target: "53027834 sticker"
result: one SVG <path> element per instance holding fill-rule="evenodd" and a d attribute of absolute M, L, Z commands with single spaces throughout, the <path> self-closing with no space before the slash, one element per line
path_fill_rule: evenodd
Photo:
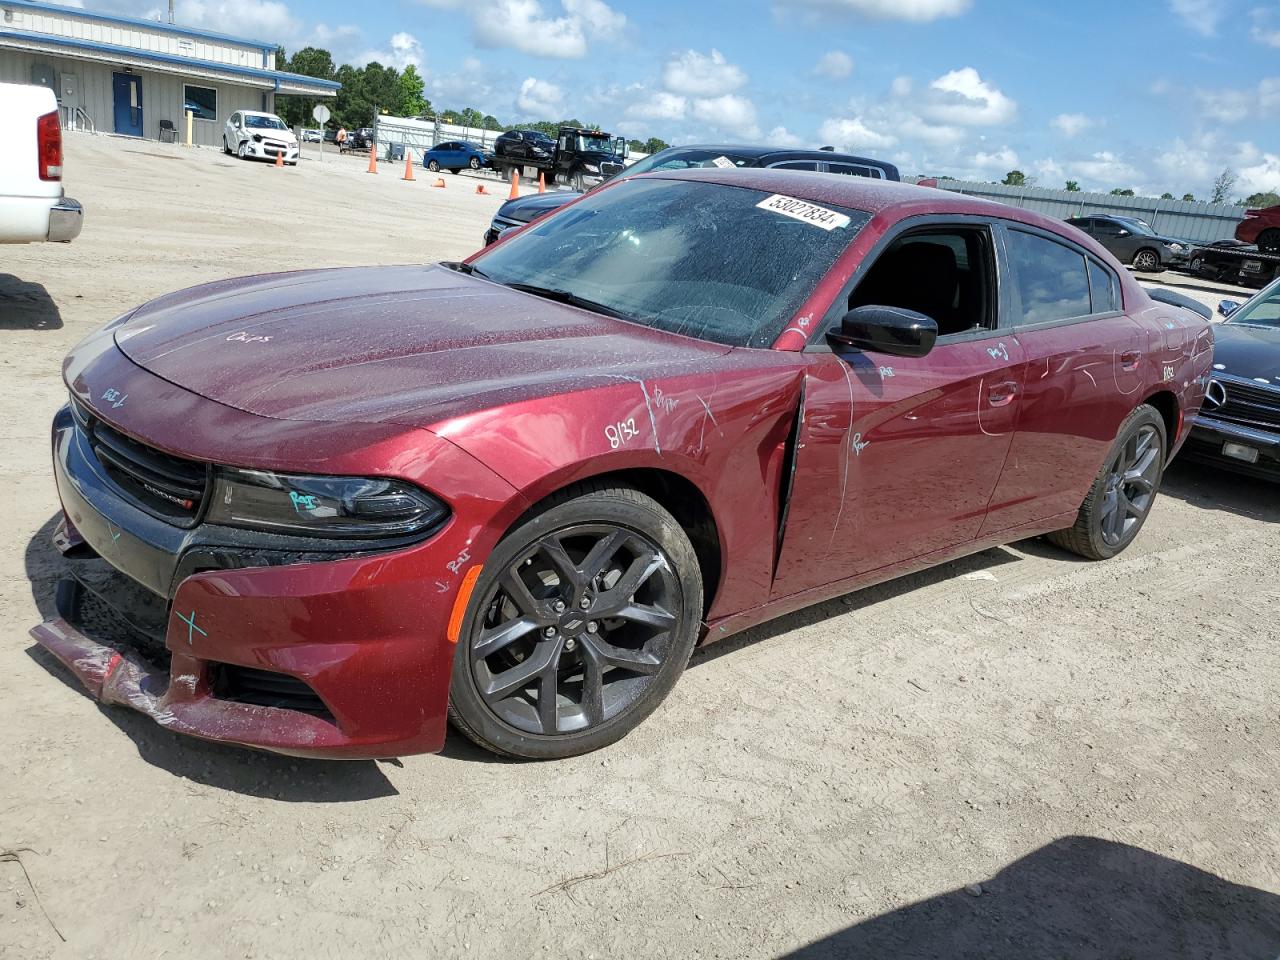
<path fill-rule="evenodd" d="M 849 216 L 837 212 L 806 201 L 784 195 L 775 194 L 755 205 L 759 208 L 801 221 L 828 231 L 848 226 L 851 221 Z"/>

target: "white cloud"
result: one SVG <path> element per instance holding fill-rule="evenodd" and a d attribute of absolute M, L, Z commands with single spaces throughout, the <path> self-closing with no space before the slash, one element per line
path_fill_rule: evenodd
<path fill-rule="evenodd" d="M 422 45 L 414 36 L 406 32 L 398 32 L 391 37 L 387 48 L 382 50 L 367 50 L 356 59 L 361 64 L 373 61 L 401 70 L 410 65 L 417 67 L 422 65 L 424 58 Z"/>
<path fill-rule="evenodd" d="M 1016 102 L 982 79 L 975 68 L 967 67 L 947 73 L 931 82 L 929 95 L 923 105 L 923 111 L 928 118 L 942 123 L 975 126 L 1003 124 L 1013 119 L 1017 109 Z"/>
<path fill-rule="evenodd" d="M 1068 138 L 1074 138 L 1093 125 L 1093 121 L 1084 114 L 1076 113 L 1066 113 L 1057 115 L 1050 124 Z"/>
<path fill-rule="evenodd" d="M 175 6 L 175 20 L 182 26 L 201 27 L 263 40 L 277 40 L 281 42 L 302 32 L 302 24 L 290 14 L 286 4 L 277 0 L 178 0 Z M 149 9 L 144 18 L 167 21 L 167 7 Z"/>
<path fill-rule="evenodd" d="M 1219 23 L 1225 11 L 1224 5 L 1218 0 L 1169 0 L 1170 11 L 1188 28 L 1195 32 L 1207 37 L 1215 34 Z"/>
<path fill-rule="evenodd" d="M 1272 191 L 1280 193 L 1280 154 L 1264 153 L 1258 163 L 1240 168 L 1235 190 L 1243 197 L 1255 193 Z"/>
<path fill-rule="evenodd" d="M 626 15 L 614 10 L 601 0 L 562 0 L 564 8 L 570 17 L 575 17 L 582 23 L 584 31 L 591 37 L 604 40 L 614 39 L 625 29 L 627 22 Z"/>
<path fill-rule="evenodd" d="M 849 118 L 830 118 L 823 123 L 819 131 L 820 139 L 843 150 L 854 151 L 885 149 L 895 146 L 898 141 L 893 135 L 874 129 L 867 124 L 860 115 Z"/>
<path fill-rule="evenodd" d="M 832 79 L 842 79 L 850 76 L 854 66 L 852 58 L 845 52 L 838 50 L 833 50 L 828 52 L 821 57 L 813 70 L 814 74 Z"/>
<path fill-rule="evenodd" d="M 641 85 L 635 85 L 627 90 L 635 98 L 624 110 L 628 117 L 640 119 L 680 121 L 686 116 L 688 100 L 684 97 L 663 91 L 651 91 Z"/>
<path fill-rule="evenodd" d="M 1164 176 L 1167 182 L 1191 185 L 1209 184 L 1222 166 L 1216 159 L 1216 138 L 1210 137 L 1193 144 L 1179 138 L 1155 158 L 1155 166 Z"/>
<path fill-rule="evenodd" d="M 971 0 L 790 0 L 797 5 L 820 10 L 851 13 L 874 19 L 899 20 L 915 22 L 929 22 L 940 18 L 957 16 L 966 12 L 971 5 Z"/>
<path fill-rule="evenodd" d="M 588 53 L 589 41 L 615 39 L 627 25 L 627 17 L 600 0 L 560 0 L 561 14 L 548 13 L 539 0 L 417 0 L 432 8 L 461 10 L 471 18 L 475 42 L 479 47 L 512 49 L 537 57 L 559 59 L 580 59 Z"/>
<path fill-rule="evenodd" d="M 1105 189 L 1111 189 L 1115 187 L 1130 187 L 1142 177 L 1138 170 L 1111 151 L 1100 151 L 1092 155 L 1090 159 L 1071 163 L 1067 167 L 1074 174 L 1080 175 Z"/>
<path fill-rule="evenodd" d="M 910 95 L 913 89 L 913 82 L 911 76 L 896 76 L 891 83 L 891 94 L 895 97 L 900 98 L 904 98 Z"/>
<path fill-rule="evenodd" d="M 714 98 L 703 98 L 692 100 L 691 117 L 721 131 L 750 138 L 758 137 L 759 133 L 756 117 L 756 109 L 753 103 L 745 97 L 734 94 L 727 94 Z"/>
<path fill-rule="evenodd" d="M 670 92 L 695 97 L 716 98 L 736 91 L 747 82 L 747 76 L 741 68 L 728 62 L 718 50 L 712 49 L 708 56 L 693 50 L 688 50 L 668 60 L 663 69 L 663 84 Z"/>
<path fill-rule="evenodd" d="M 904 139 L 919 141 L 931 146 L 937 147 L 957 145 L 967 137 L 966 131 L 958 127 L 941 124 L 931 124 L 912 113 L 895 114 L 892 124 L 895 130 Z"/>
<path fill-rule="evenodd" d="M 996 151 L 988 152 L 978 152 L 970 158 L 971 165 L 981 171 L 1001 171 L 1006 172 L 1017 167 L 1019 159 L 1016 153 L 1006 146 Z"/>
<path fill-rule="evenodd" d="M 562 107 L 564 97 L 562 89 L 554 84 L 537 78 L 529 77 L 522 82 L 515 103 L 517 110 L 526 116 L 550 117 L 558 115 Z"/>
<path fill-rule="evenodd" d="M 790 132 L 783 126 L 777 126 L 768 132 L 765 139 L 768 144 L 788 148 L 798 148 L 803 146 L 805 142 L 802 138 Z"/>
<path fill-rule="evenodd" d="M 1203 113 L 1210 119 L 1225 123 L 1238 123 L 1245 120 L 1266 118 L 1280 113 L 1280 76 L 1261 79 L 1256 88 L 1244 89 L 1197 90 L 1195 95 Z"/>
<path fill-rule="evenodd" d="M 1250 14 L 1253 24 L 1251 30 L 1251 38 L 1259 43 L 1273 47 L 1280 48 L 1280 26 L 1273 21 L 1271 12 L 1261 8 L 1255 8 Z"/>

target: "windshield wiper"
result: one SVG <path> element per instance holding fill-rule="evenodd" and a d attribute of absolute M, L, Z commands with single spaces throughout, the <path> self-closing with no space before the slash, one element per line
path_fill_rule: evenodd
<path fill-rule="evenodd" d="M 479 269 L 468 263 L 453 261 L 441 261 L 439 265 L 451 270 L 457 271 L 467 275 L 476 276 L 484 279 L 488 279 L 488 275 Z"/>
<path fill-rule="evenodd" d="M 633 317 L 608 305 L 586 298 L 567 290 L 517 282 L 505 282 L 504 285 L 516 290 L 618 319 L 634 321 Z"/>

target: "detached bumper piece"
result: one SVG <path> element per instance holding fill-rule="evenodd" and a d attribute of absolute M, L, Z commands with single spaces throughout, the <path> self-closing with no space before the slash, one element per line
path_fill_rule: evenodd
<path fill-rule="evenodd" d="M 72 199 L 63 197 L 50 211 L 47 240 L 51 242 L 70 242 L 80 235 L 83 224 L 83 208 L 80 203 Z"/>

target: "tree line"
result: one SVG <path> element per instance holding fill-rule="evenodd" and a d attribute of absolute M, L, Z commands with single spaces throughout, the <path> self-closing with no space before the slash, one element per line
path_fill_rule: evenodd
<path fill-rule="evenodd" d="M 1215 204 L 1226 203 L 1236 181 L 1236 174 L 1228 168 L 1223 170 L 1215 181 L 1209 202 Z M 1275 191 L 1255 192 L 1246 198 L 1237 199 L 1234 204 L 1254 208 L 1261 208 L 1280 204 L 1280 195 Z M 1015 169 L 1007 173 L 1001 184 L 1015 186 L 1033 186 L 1036 178 L 1026 176 L 1025 172 Z M 1113 188 L 1108 195 L 1130 197 L 1135 196 L 1135 190 L 1127 188 Z M 1081 192 L 1080 182 L 1074 180 L 1066 180 L 1064 188 L 1066 192 Z M 1182 196 L 1182 201 L 1195 201 L 1196 197 L 1189 192 Z M 1159 199 L 1174 200 L 1175 196 L 1169 192 L 1164 192 Z"/>
<path fill-rule="evenodd" d="M 363 66 L 336 65 L 329 51 L 307 46 L 288 57 L 283 47 L 277 51 L 277 63 L 282 71 L 341 83 L 335 98 L 313 98 L 298 96 L 277 97 L 277 114 L 290 126 L 313 127 L 315 123 L 312 114 L 317 103 L 324 103 L 331 112 L 330 126 L 352 129 L 373 125 L 379 112 L 391 116 L 430 119 L 497 133 L 513 128 L 496 117 L 471 107 L 437 110 L 425 95 L 425 82 L 412 64 L 401 70 L 372 61 Z M 546 120 L 520 124 L 518 128 L 538 130 L 555 138 L 561 125 L 600 130 L 599 125 L 572 119 L 558 121 Z M 670 145 L 656 136 L 643 141 L 636 139 L 628 141 L 632 150 L 651 154 Z"/>

